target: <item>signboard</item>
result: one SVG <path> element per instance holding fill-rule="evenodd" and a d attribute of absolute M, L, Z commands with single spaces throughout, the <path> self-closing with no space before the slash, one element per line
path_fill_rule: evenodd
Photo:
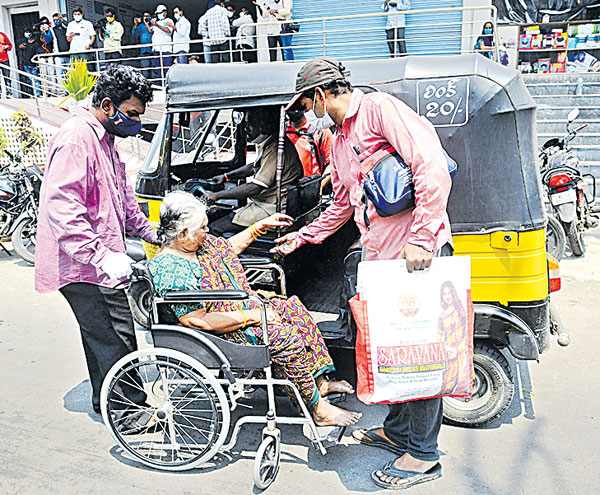
<path fill-rule="evenodd" d="M 417 113 L 426 117 L 436 127 L 443 127 L 460 126 L 465 125 L 468 121 L 469 78 L 465 77 L 456 77 L 454 78 L 440 78 L 425 80 L 419 80 L 417 83 Z"/>

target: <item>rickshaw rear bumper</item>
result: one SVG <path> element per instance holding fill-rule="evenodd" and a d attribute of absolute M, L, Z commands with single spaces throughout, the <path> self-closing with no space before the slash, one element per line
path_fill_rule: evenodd
<path fill-rule="evenodd" d="M 539 355 L 549 348 L 550 325 L 549 310 L 549 297 L 544 300 L 531 302 L 511 304 L 507 306 L 491 303 L 475 303 L 475 321 L 474 338 L 488 340 L 501 347 L 506 347 L 515 358 L 525 360 L 539 360 Z"/>

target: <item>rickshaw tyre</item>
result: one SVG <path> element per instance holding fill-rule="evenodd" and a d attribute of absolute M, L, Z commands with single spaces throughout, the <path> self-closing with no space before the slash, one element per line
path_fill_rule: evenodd
<path fill-rule="evenodd" d="M 557 242 L 557 244 L 555 252 L 550 252 L 548 249 L 548 245 L 546 242 L 547 251 L 555 257 L 559 262 L 564 257 L 566 246 L 567 239 L 566 234 L 562 225 L 554 216 L 548 215 L 547 224 L 546 229 L 553 232 Z"/>
<path fill-rule="evenodd" d="M 577 220 L 567 223 L 563 223 L 563 226 L 573 255 L 578 257 L 583 255 L 585 251 L 585 248 L 582 234 L 578 231 L 577 226 Z"/>
<path fill-rule="evenodd" d="M 478 389 L 473 389 L 473 395 L 468 402 L 461 399 L 448 397 L 443 397 L 444 411 L 444 423 L 451 425 L 472 428 L 481 428 L 495 421 L 502 416 L 509 407 L 513 399 L 514 393 L 514 386 L 512 369 L 510 363 L 502 353 L 486 344 L 477 342 L 474 347 L 473 361 L 476 375 L 474 382 L 474 388 L 479 383 Z M 476 396 L 481 393 L 484 386 L 488 397 L 482 404 Z M 468 407 L 473 404 L 473 408 Z"/>
<path fill-rule="evenodd" d="M 23 237 L 25 229 L 33 223 L 35 224 L 36 220 L 30 217 L 26 217 L 19 223 L 13 232 L 11 236 L 11 241 L 15 250 L 20 257 L 25 261 L 30 264 L 35 264 L 35 250 L 33 253 L 28 250 L 23 241 Z"/>
<path fill-rule="evenodd" d="M 256 487 L 261 490 L 265 490 L 274 482 L 279 470 L 280 464 L 280 440 L 274 436 L 270 435 L 265 435 L 257 451 L 254 462 L 254 482 Z"/>
<path fill-rule="evenodd" d="M 135 322 L 144 328 L 149 328 L 150 324 L 150 306 L 149 308 L 150 301 L 146 299 L 149 297 L 149 289 L 143 284 L 131 284 L 127 292 L 127 294 L 130 310 L 133 318 Z"/>

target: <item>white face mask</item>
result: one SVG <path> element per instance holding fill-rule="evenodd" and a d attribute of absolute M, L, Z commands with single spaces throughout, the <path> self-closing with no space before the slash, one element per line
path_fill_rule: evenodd
<path fill-rule="evenodd" d="M 76 22 L 80 22 L 82 20 L 83 16 L 80 14 L 75 14 L 74 13 L 73 18 Z"/>
<path fill-rule="evenodd" d="M 233 17 L 234 13 L 230 11 L 227 11 L 227 15 L 229 18 Z"/>
<path fill-rule="evenodd" d="M 167 15 L 167 14 L 168 13 L 164 12 L 160 14 L 159 15 L 160 19 L 164 19 L 162 20 L 166 19 Z"/>
<path fill-rule="evenodd" d="M 310 132 L 314 132 L 320 129 L 328 129 L 336 124 L 331 117 L 327 112 L 326 105 L 324 101 L 324 115 L 321 117 L 316 116 L 314 110 L 316 99 L 316 91 L 313 101 L 313 108 L 305 113 L 305 117 L 308 122 L 310 126 Z"/>
<path fill-rule="evenodd" d="M 181 16 L 182 18 L 181 14 L 174 14 L 174 16 L 176 20 L 180 20 Z"/>

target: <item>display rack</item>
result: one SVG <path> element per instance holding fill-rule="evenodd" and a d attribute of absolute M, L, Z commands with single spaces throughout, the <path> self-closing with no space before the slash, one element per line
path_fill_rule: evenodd
<path fill-rule="evenodd" d="M 586 72 L 600 70 L 600 20 L 577 21 L 527 24 L 519 24 L 517 68 L 523 72 L 530 73 L 545 73 Z"/>

